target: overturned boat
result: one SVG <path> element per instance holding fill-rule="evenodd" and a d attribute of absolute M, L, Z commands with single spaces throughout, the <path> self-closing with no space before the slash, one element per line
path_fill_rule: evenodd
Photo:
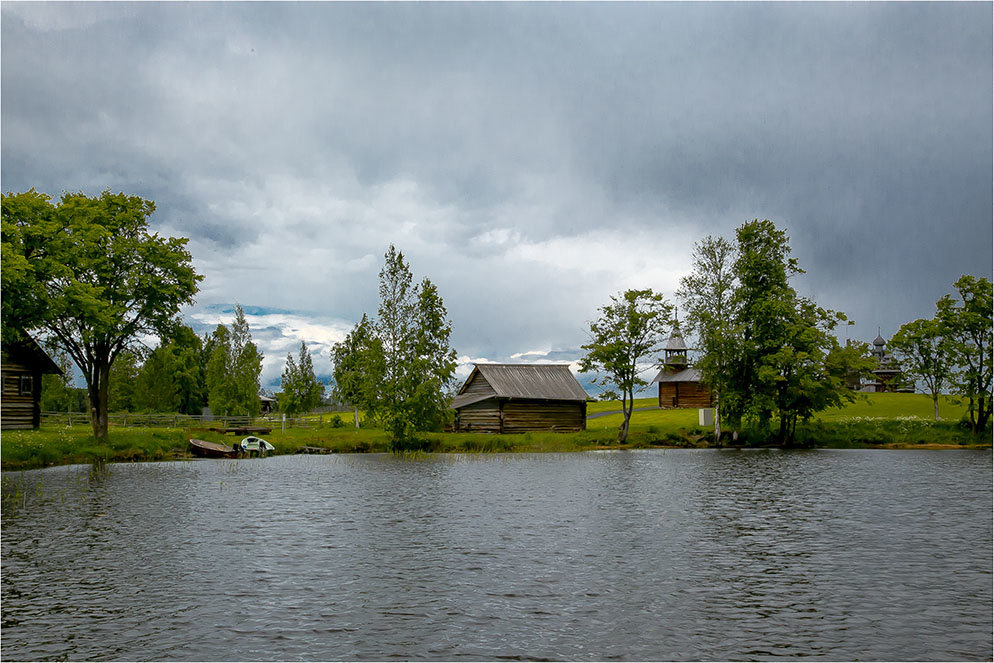
<path fill-rule="evenodd" d="M 202 440 L 190 437 L 189 442 L 191 452 L 196 456 L 208 458 L 229 458 L 236 457 L 238 453 L 238 445 L 230 446 L 224 444 Z"/>

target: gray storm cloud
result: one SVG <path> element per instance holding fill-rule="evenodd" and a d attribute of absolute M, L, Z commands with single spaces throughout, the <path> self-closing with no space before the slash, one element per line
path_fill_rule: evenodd
<path fill-rule="evenodd" d="M 2 7 L 2 171 L 4 191 L 126 190 L 157 201 L 156 225 L 165 232 L 187 236 L 205 282 L 193 314 L 237 302 L 323 320 L 353 320 L 376 307 L 376 274 L 388 243 L 406 252 L 417 275 L 437 282 L 453 320 L 455 348 L 466 356 L 504 358 L 538 348 L 574 351 L 585 339 L 583 329 L 609 295 L 624 287 L 649 286 L 673 294 L 694 242 L 709 233 L 727 234 L 748 218 L 770 218 L 787 230 L 806 274 L 797 285 L 824 305 L 846 311 L 859 323 L 850 332 L 866 339 L 927 314 L 961 273 L 991 276 L 992 6 L 978 3 L 851 4 L 763 3 L 509 4 L 281 3 L 4 3 Z"/>

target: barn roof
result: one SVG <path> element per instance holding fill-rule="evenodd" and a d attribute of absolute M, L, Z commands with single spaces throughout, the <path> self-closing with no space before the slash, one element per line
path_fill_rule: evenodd
<path fill-rule="evenodd" d="M 659 374 L 652 380 L 653 383 L 660 382 L 660 383 L 689 382 L 701 382 L 701 372 L 697 369 L 691 368 L 687 368 L 675 373 L 668 373 L 666 369 L 661 370 Z"/>
<path fill-rule="evenodd" d="M 476 364 L 451 406 L 456 408 L 491 397 L 553 400 L 585 401 L 588 395 L 565 364 Z M 483 378 L 492 390 L 488 394 L 474 390 L 474 393 L 464 393 L 468 385 L 473 382 L 477 375 Z"/>
<path fill-rule="evenodd" d="M 665 347 L 666 350 L 671 351 L 686 351 L 688 348 L 680 332 L 678 327 L 675 327 Z"/>
<path fill-rule="evenodd" d="M 42 373 L 53 374 L 62 374 L 62 370 L 39 345 L 33 338 L 23 333 L 21 339 L 5 344 L 2 349 L 4 360 L 20 364 L 38 370 Z"/>

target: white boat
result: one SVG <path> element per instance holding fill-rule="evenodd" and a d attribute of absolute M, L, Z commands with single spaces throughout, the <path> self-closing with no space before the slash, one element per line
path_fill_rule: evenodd
<path fill-rule="evenodd" d="M 275 451 L 275 447 L 264 439 L 253 436 L 248 436 L 241 440 L 240 446 L 243 453 L 255 452 L 264 455 L 268 452 Z"/>

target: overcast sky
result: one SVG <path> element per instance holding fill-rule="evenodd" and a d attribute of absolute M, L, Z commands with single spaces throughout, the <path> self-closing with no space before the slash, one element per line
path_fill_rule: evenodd
<path fill-rule="evenodd" d="M 319 373 L 330 374 L 329 349 L 363 314 L 377 311 L 377 274 L 391 242 L 407 255 L 416 279 L 431 277 L 447 305 L 463 376 L 473 361 L 576 360 L 598 306 L 626 287 L 652 287 L 672 298 L 695 242 L 712 233 L 728 236 L 745 220 L 768 217 L 787 232 L 805 274 L 794 282 L 800 293 L 854 318 L 853 338 L 889 337 L 903 322 L 933 315 L 935 302 L 962 273 L 992 277 L 992 5 L 988 3 L 483 4 L 205 3 L 24 3 L 2 2 L 2 188 L 4 192 L 123 191 L 155 200 L 154 229 L 186 238 L 204 283 L 185 320 L 202 333 L 229 319 L 233 302 L 245 306 L 254 337 L 265 355 L 264 386 L 276 387 L 287 352 L 308 341 Z"/>

